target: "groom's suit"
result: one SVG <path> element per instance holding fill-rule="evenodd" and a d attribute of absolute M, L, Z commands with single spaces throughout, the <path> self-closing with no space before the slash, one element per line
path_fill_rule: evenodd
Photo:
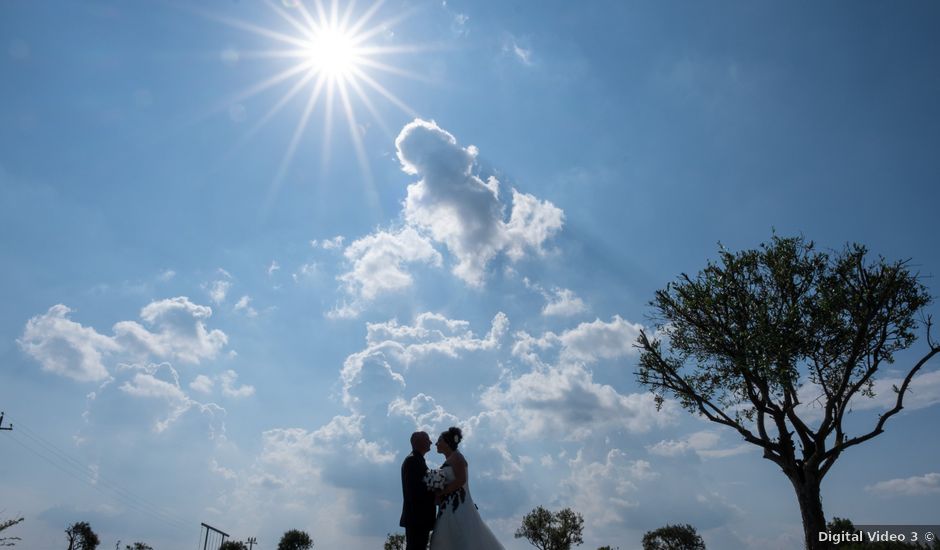
<path fill-rule="evenodd" d="M 426 550 L 430 532 L 434 526 L 435 518 L 435 509 L 434 494 L 428 490 L 423 480 L 424 475 L 428 470 L 424 457 L 419 453 L 412 452 L 402 463 L 401 471 L 403 498 L 403 505 L 400 525 L 406 529 L 406 550 Z"/>

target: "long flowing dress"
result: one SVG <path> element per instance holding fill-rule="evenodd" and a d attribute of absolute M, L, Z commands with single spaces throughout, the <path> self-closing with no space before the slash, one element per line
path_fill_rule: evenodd
<path fill-rule="evenodd" d="M 430 542 L 430 550 L 505 550 L 502 545 L 483 521 L 471 496 L 468 481 L 461 488 L 445 497 L 440 506 Z M 456 479 L 454 469 L 446 462 L 441 469 L 448 485 Z"/>

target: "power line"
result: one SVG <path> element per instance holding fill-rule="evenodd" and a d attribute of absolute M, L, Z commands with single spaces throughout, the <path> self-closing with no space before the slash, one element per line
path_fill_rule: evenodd
<path fill-rule="evenodd" d="M 149 516 L 156 516 L 165 522 L 174 524 L 178 528 L 188 525 L 179 517 L 175 517 L 154 503 L 130 491 L 108 479 L 103 477 L 94 469 L 86 465 L 25 427 L 22 433 L 44 448 L 63 464 L 79 474 L 78 478 L 102 492 L 100 486 L 110 489 L 122 502 L 134 506 L 137 510 L 145 513 Z"/>
<path fill-rule="evenodd" d="M 102 476 L 92 468 L 70 455 L 28 428 L 17 422 L 21 429 L 18 433 L 26 437 L 14 436 L 9 439 L 74 479 L 84 482 L 103 495 L 113 497 L 130 508 L 145 515 L 159 520 L 167 526 L 177 531 L 185 531 L 192 528 L 187 521 L 150 501 L 143 498 Z M 105 492 L 102 487 L 109 489 L 111 494 Z"/>
<path fill-rule="evenodd" d="M 172 529 L 180 531 L 186 528 L 183 522 L 167 517 L 159 510 L 152 509 L 119 492 L 112 489 L 113 493 L 109 494 L 98 483 L 91 473 L 78 471 L 59 458 L 34 447 L 25 440 L 18 437 L 11 437 L 12 440 L 27 451 L 43 460 L 70 477 L 86 483 L 101 494 L 116 499 L 126 506 L 149 517 L 154 517 Z"/>

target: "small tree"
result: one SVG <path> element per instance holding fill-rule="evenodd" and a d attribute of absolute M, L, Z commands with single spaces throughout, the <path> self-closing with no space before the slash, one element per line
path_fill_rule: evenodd
<path fill-rule="evenodd" d="M 695 528 L 688 524 L 683 525 L 668 525 L 652 531 L 647 532 L 642 539 L 643 550 L 705 550 L 706 548 L 703 540 L 697 533 Z"/>
<path fill-rule="evenodd" d="M 0 521 L 0 532 L 1 532 L 25 520 L 22 516 L 20 518 L 9 520 L 4 521 Z M 11 547 L 15 545 L 16 541 L 20 541 L 22 539 L 19 537 L 14 536 L 10 537 L 0 537 L 0 546 L 7 546 Z"/>
<path fill-rule="evenodd" d="M 656 293 L 651 305 L 665 343 L 641 330 L 637 345 L 641 351 L 637 380 L 654 391 L 659 407 L 667 396 L 675 397 L 686 410 L 736 430 L 744 440 L 762 449 L 764 458 L 778 466 L 793 485 L 802 516 L 806 549 L 828 548 L 830 543 L 817 540 L 826 525 L 820 494 L 821 482 L 842 453 L 881 434 L 887 421 L 903 409 L 903 400 L 916 373 L 940 351 L 940 345 L 931 339 L 931 317 L 924 317 L 928 351 L 907 370 L 895 388 L 891 408 L 879 416 L 871 430 L 852 436 L 845 431 L 845 418 L 855 399 L 874 396 L 875 375 L 883 365 L 893 363 L 895 353 L 910 347 L 916 339 L 917 318 L 932 299 L 905 261 L 869 260 L 866 247 L 852 243 L 833 255 L 819 252 L 803 238 L 780 238 L 775 235 L 770 243 L 738 253 L 720 249 L 720 263 L 710 263 L 693 278 L 685 274 Z M 799 407 L 808 390 L 821 409 L 821 421 L 809 422 Z"/>
<path fill-rule="evenodd" d="M 228 540 L 228 541 L 223 542 L 219 548 L 219 550 L 248 550 L 248 547 L 245 542 L 241 541 Z"/>
<path fill-rule="evenodd" d="M 125 546 L 125 550 L 154 550 L 152 546 L 142 542 L 134 542 L 133 544 L 129 544 Z M 223 547 L 224 549 L 224 544 Z"/>
<path fill-rule="evenodd" d="M 277 550 L 308 550 L 313 547 L 313 542 L 309 535 L 304 531 L 293 529 L 284 533 L 278 544 Z"/>
<path fill-rule="evenodd" d="M 396 534 L 387 534 L 387 538 L 384 544 L 383 550 L 405 550 L 405 535 L 398 533 Z"/>
<path fill-rule="evenodd" d="M 605 546 L 600 547 L 596 550 L 619 550 L 619 547 L 613 548 L 609 545 L 605 545 Z"/>
<path fill-rule="evenodd" d="M 98 537 L 87 522 L 76 522 L 68 527 L 65 532 L 69 543 L 68 550 L 95 550 L 101 542 Z"/>
<path fill-rule="evenodd" d="M 539 550 L 568 550 L 583 543 L 582 535 L 584 522 L 582 516 L 566 507 L 555 514 L 540 506 L 523 517 L 522 525 L 514 534 L 515 538 L 525 538 Z"/>

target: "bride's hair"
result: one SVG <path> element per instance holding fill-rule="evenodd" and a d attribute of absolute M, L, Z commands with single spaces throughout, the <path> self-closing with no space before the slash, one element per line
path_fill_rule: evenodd
<path fill-rule="evenodd" d="M 463 438 L 461 429 L 456 427 L 450 427 L 449 429 L 441 434 L 441 437 L 448 446 L 453 450 L 457 450 L 459 445 Z"/>

